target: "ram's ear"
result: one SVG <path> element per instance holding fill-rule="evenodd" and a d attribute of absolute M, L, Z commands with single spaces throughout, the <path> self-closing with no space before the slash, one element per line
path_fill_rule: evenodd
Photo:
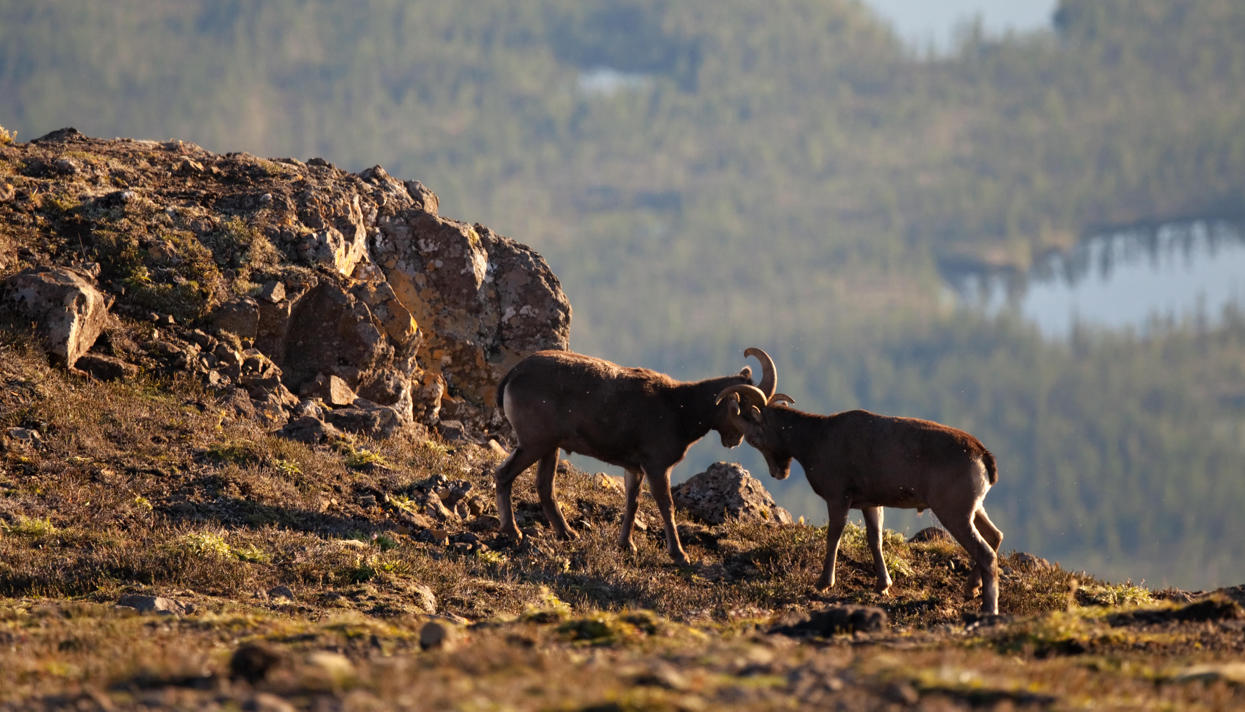
<path fill-rule="evenodd" d="M 740 376 L 746 379 L 749 384 L 753 383 L 752 382 L 752 370 L 750 366 L 744 366 L 739 373 Z"/>
<path fill-rule="evenodd" d="M 754 423 L 760 423 L 761 419 L 761 411 L 756 405 L 751 405 L 748 407 L 746 419 Z"/>

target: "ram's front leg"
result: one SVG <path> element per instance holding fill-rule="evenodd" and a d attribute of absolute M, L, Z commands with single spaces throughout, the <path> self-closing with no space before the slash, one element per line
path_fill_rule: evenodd
<path fill-rule="evenodd" d="M 832 504 L 827 502 L 828 514 L 826 551 L 822 573 L 815 585 L 819 590 L 831 588 L 835 583 L 835 569 L 840 539 L 848 518 L 849 508 L 846 503 L 838 503 Z"/>
<path fill-rule="evenodd" d="M 636 547 L 632 540 L 632 532 L 638 505 L 638 500 L 641 488 L 643 475 L 639 470 L 625 469 L 625 505 L 623 521 L 618 543 L 622 550 L 634 554 L 636 551 Z"/>
<path fill-rule="evenodd" d="M 651 491 L 664 523 L 667 548 L 669 556 L 675 562 L 682 565 L 687 565 L 689 560 L 681 544 L 673 516 L 673 507 L 669 476 L 670 468 L 663 469 L 653 468 L 646 468 Z"/>

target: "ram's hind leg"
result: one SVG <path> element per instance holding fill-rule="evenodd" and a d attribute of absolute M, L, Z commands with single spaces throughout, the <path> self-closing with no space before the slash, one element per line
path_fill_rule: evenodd
<path fill-rule="evenodd" d="M 974 515 L 974 524 L 977 531 L 981 536 L 987 542 L 997 555 L 1003 538 L 1002 532 L 994 526 L 983 508 L 979 506 Z M 979 568 L 974 567 L 966 589 L 966 596 L 972 598 L 980 592 L 982 584 L 982 572 Z"/>
<path fill-rule="evenodd" d="M 980 534 L 997 554 L 1003 539 L 1003 533 L 992 523 L 983 507 L 979 506 L 976 511 L 974 519 L 975 526 Z"/>
<path fill-rule="evenodd" d="M 537 489 L 541 505 L 547 520 L 557 536 L 563 539 L 576 539 L 575 531 L 571 530 L 562 513 L 554 495 L 554 479 L 558 457 L 558 447 L 541 458 L 537 473 Z"/>
<path fill-rule="evenodd" d="M 969 596 L 975 595 L 973 583 L 981 580 L 985 586 L 982 592 L 982 613 L 998 614 L 998 576 L 997 555 L 991 545 L 977 530 L 974 524 L 976 513 L 976 508 L 970 514 L 959 514 L 935 511 L 942 523 L 968 553 L 974 569 L 969 578 Z"/>
<path fill-rule="evenodd" d="M 877 576 L 876 591 L 881 595 L 886 595 L 892 583 L 885 562 L 882 549 L 882 531 L 883 513 L 881 507 L 863 507 L 861 511 L 866 524 L 866 535 L 873 558 Z"/>

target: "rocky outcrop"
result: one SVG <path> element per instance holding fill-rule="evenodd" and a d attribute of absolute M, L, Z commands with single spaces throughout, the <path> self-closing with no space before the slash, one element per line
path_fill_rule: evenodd
<path fill-rule="evenodd" d="M 110 300 L 96 288 L 92 275 L 69 268 L 30 268 L 13 275 L 4 284 L 5 301 L 24 319 L 31 322 L 48 350 L 59 363 L 71 368 L 91 348 L 107 323 Z"/>
<path fill-rule="evenodd" d="M 480 225 L 469 225 L 415 210 L 405 210 L 381 222 L 372 253 L 401 304 L 408 308 L 428 334 L 429 357 L 424 367 L 443 376 L 448 389 L 474 402 L 492 405 L 495 381 L 524 355 L 545 348 L 566 348 L 571 310 L 547 264 L 531 250 Z"/>
<path fill-rule="evenodd" d="M 189 369 L 233 400 L 232 389 L 241 387 L 275 426 L 287 423 L 300 399 L 321 404 L 300 414 L 341 429 L 383 437 L 415 421 L 436 426 L 443 418 L 462 423 L 476 440 L 501 422 L 491 406 L 496 382 L 512 364 L 532 350 L 567 347 L 571 309 L 556 278 L 536 252 L 483 226 L 441 217 L 438 198 L 419 181 L 399 181 L 377 166 L 352 175 L 322 160 L 265 159 L 242 153 L 218 155 L 188 143 L 93 139 L 64 128 L 28 143 L 2 146 L 5 161 L 21 169 L 6 182 L 14 195 L 0 207 L 0 227 L 23 238 L 17 266 L 35 254 L 70 254 L 98 262 L 98 291 L 75 285 L 77 297 L 39 296 L 40 305 L 66 299 L 78 307 L 55 348 L 70 365 L 89 349 L 100 327 L 93 319 L 115 297 L 114 311 L 126 320 L 159 326 L 158 347 L 141 349 L 165 367 Z M 110 379 L 130 373 L 122 363 L 95 360 L 91 372 Z M 243 366 L 251 349 L 267 360 L 262 374 L 250 379 Z M 23 296 L 35 288 L 23 282 Z"/>
<path fill-rule="evenodd" d="M 719 462 L 710 465 L 705 472 L 695 475 L 685 482 L 672 488 L 673 501 L 678 509 L 695 519 L 708 524 L 721 524 L 728 520 L 745 520 L 789 523 L 793 521 L 789 512 L 777 504 L 758 479 L 753 478 L 747 470 L 735 463 Z"/>

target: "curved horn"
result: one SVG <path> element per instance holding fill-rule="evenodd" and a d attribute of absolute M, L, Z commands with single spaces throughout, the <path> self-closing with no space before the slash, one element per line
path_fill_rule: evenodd
<path fill-rule="evenodd" d="M 774 394 L 776 387 L 776 369 L 772 358 L 762 349 L 755 347 L 751 347 L 745 350 L 745 357 L 752 356 L 756 358 L 762 364 L 762 378 L 759 388 L 765 394 L 765 398 L 763 402 L 767 402 Z"/>
<path fill-rule="evenodd" d="M 794 399 L 784 393 L 776 393 L 768 400 L 768 405 L 777 405 L 781 404 L 792 405 L 796 403 Z"/>
<path fill-rule="evenodd" d="M 737 395 L 741 403 L 746 402 L 759 408 L 763 407 L 766 404 L 767 398 L 763 392 L 755 386 L 747 384 L 737 384 L 727 388 L 720 392 L 715 401 L 715 405 L 719 405 L 731 395 Z"/>

